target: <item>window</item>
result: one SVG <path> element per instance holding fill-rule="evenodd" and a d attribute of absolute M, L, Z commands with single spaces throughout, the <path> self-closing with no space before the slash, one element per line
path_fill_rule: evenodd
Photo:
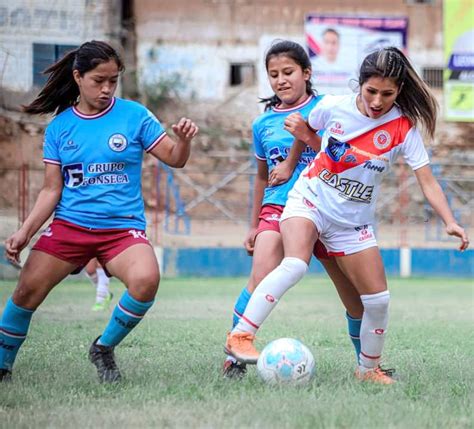
<path fill-rule="evenodd" d="M 230 66 L 230 77 L 229 81 L 231 86 L 245 85 L 246 86 L 251 85 L 255 83 L 255 68 L 253 63 L 232 63 Z"/>
<path fill-rule="evenodd" d="M 33 86 L 43 86 L 47 80 L 47 76 L 42 73 L 45 69 L 61 58 L 67 52 L 78 47 L 79 46 L 73 45 L 38 44 L 34 43 L 33 46 Z"/>
<path fill-rule="evenodd" d="M 426 67 L 422 69 L 422 75 L 423 79 L 430 87 L 435 88 L 442 88 L 443 86 L 443 68 L 441 67 Z"/>

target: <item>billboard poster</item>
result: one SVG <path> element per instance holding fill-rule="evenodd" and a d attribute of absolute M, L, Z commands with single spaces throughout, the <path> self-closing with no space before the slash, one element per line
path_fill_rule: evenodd
<path fill-rule="evenodd" d="M 445 59 L 444 82 L 444 103 L 445 119 L 449 121 L 457 121 L 474 122 L 474 9 L 472 0 L 444 0 L 444 51 Z"/>
<path fill-rule="evenodd" d="M 359 67 L 365 56 L 377 49 L 388 46 L 395 46 L 406 52 L 407 44 L 407 37 L 408 17 L 370 17 L 309 14 L 305 18 L 305 31 L 306 45 L 311 59 L 313 70 L 313 83 L 319 93 L 344 94 L 352 91 L 350 81 L 357 78 Z"/>

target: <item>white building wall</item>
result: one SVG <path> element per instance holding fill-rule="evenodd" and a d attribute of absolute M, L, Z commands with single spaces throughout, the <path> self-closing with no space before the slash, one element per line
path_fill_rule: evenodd
<path fill-rule="evenodd" d="M 121 2 L 108 0 L 0 0 L 0 87 L 13 91 L 28 91 L 32 88 L 33 78 L 33 43 L 59 44 L 66 45 L 78 45 L 90 39 L 111 40 L 111 27 L 115 19 L 109 13 L 111 3 L 117 5 Z"/>
<path fill-rule="evenodd" d="M 222 100 L 226 95 L 226 89 L 229 85 L 230 67 L 231 63 L 255 63 L 258 58 L 258 45 L 227 45 L 191 44 L 155 43 L 147 41 L 138 42 L 137 53 L 139 83 L 142 89 L 147 85 L 158 84 L 174 76 L 179 76 L 179 83 L 175 89 L 181 96 L 203 100 Z"/>

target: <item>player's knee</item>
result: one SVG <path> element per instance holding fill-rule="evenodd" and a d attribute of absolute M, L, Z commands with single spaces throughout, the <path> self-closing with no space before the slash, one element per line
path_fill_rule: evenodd
<path fill-rule="evenodd" d="M 134 276 L 127 284 L 128 289 L 130 294 L 136 299 L 143 302 L 153 300 L 158 290 L 160 278 L 159 273 L 154 273 L 150 272 L 148 273 L 141 273 Z"/>
<path fill-rule="evenodd" d="M 41 303 L 44 299 L 44 293 L 40 293 L 40 289 L 33 287 L 26 283 L 22 282 L 17 285 L 17 286 L 12 296 L 13 303 L 18 306 L 30 310 L 35 310 Z"/>
<path fill-rule="evenodd" d="M 308 270 L 308 266 L 306 262 L 301 259 L 293 257 L 285 257 L 280 264 L 280 268 L 286 271 L 292 286 L 302 279 Z"/>
<path fill-rule="evenodd" d="M 390 294 L 388 290 L 382 292 L 374 294 L 366 295 L 361 295 L 361 299 L 364 307 L 364 312 L 376 315 L 377 314 L 387 314 L 390 300 Z"/>

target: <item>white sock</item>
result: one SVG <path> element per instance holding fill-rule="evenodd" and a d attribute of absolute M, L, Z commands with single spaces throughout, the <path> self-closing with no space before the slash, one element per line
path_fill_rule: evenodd
<path fill-rule="evenodd" d="M 281 264 L 264 278 L 257 287 L 250 299 L 247 305 L 246 309 L 239 322 L 232 332 L 250 332 L 254 334 L 268 316 L 284 293 L 298 282 L 305 274 L 309 266 L 302 259 L 291 257 L 287 257 L 282 260 Z"/>
<path fill-rule="evenodd" d="M 98 278 L 97 274 L 98 273 L 94 272 L 91 274 L 89 274 L 86 270 L 85 273 L 87 277 L 90 281 L 94 288 L 97 288 Z"/>
<path fill-rule="evenodd" d="M 101 303 L 108 297 L 109 293 L 109 285 L 110 281 L 105 272 L 102 268 L 97 268 L 96 273 L 98 281 L 97 282 L 96 297 L 96 301 L 97 303 Z"/>
<path fill-rule="evenodd" d="M 384 344 L 385 335 L 387 330 L 388 320 L 388 312 L 390 297 L 390 292 L 388 290 L 376 294 L 366 295 L 361 295 L 361 299 L 364 307 L 364 311 L 361 324 L 360 335 L 361 348 L 360 359 L 360 368 L 362 371 L 376 368 L 379 364 Z"/>

